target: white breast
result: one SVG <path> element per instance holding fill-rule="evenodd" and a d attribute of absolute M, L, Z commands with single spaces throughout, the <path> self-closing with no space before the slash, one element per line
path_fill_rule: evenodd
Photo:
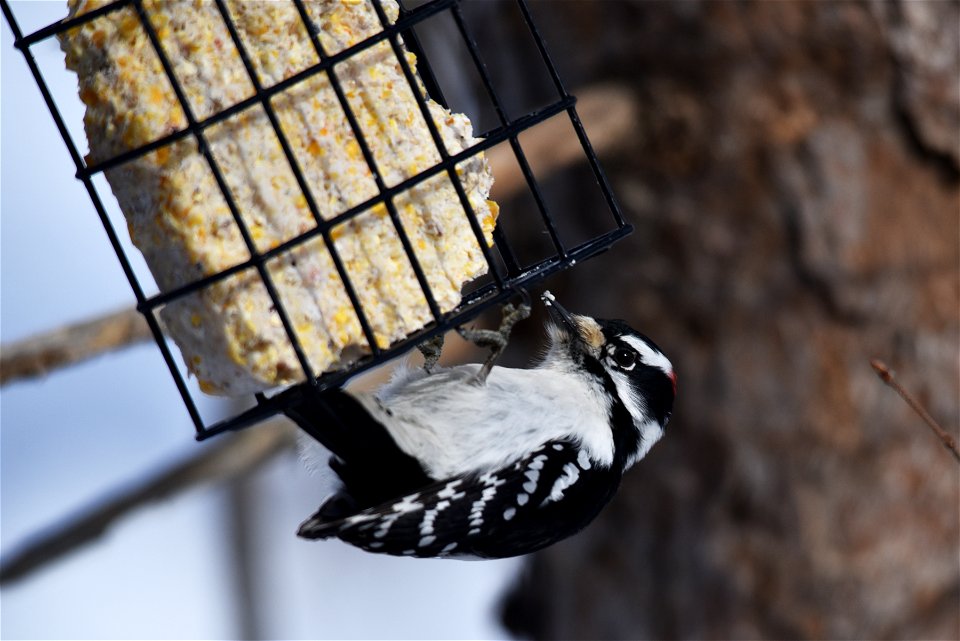
<path fill-rule="evenodd" d="M 578 441 L 593 463 L 609 466 L 613 459 L 613 441 L 608 419 L 609 403 L 599 385 L 587 385 L 573 374 L 552 369 L 515 369 L 495 367 L 484 385 L 474 381 L 479 365 L 465 365 L 425 375 L 421 370 L 405 370 L 374 396 L 358 397 L 378 419 L 386 425 L 401 449 L 420 460 L 432 477 L 443 478 L 467 472 L 501 467 L 523 454 L 532 451 L 546 441 L 566 438 Z"/>

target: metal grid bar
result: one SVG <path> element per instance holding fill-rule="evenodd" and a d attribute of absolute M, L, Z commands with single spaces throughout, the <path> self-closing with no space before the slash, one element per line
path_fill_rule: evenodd
<path fill-rule="evenodd" d="M 412 10 L 402 9 L 398 20 L 391 24 L 378 0 L 372 0 L 383 30 L 335 54 L 327 56 L 302 0 L 293 0 L 319 57 L 319 62 L 272 86 L 263 87 L 242 43 L 224 0 L 215 1 L 253 86 L 255 94 L 203 120 L 197 120 L 140 0 L 120 0 L 80 16 L 63 20 L 23 36 L 6 1 L 0 0 L 5 18 L 13 30 L 16 48 L 21 50 L 77 168 L 76 176 L 84 183 L 124 271 L 176 383 L 200 440 L 225 431 L 241 428 L 280 412 L 312 385 L 321 389 L 343 384 L 348 378 L 412 349 L 418 343 L 470 320 L 491 306 L 501 303 L 551 274 L 608 249 L 617 240 L 633 231 L 622 217 L 576 113 L 575 99 L 565 91 L 523 0 L 517 0 L 525 23 L 531 32 L 561 98 L 547 107 L 511 120 L 493 86 L 478 47 L 469 32 L 457 0 L 432 0 Z M 251 256 L 247 261 L 149 298 L 145 297 L 92 181 L 97 174 L 193 135 L 213 174 Z M 188 127 L 88 167 L 82 160 L 30 51 L 32 45 L 130 5 L 135 9 L 187 118 Z M 255 393 L 256 406 L 235 416 L 206 426 L 161 332 L 155 315 L 157 308 L 248 269 L 255 269 L 268 291 L 309 384 L 294 386 L 271 396 Z M 264 109 L 316 222 L 316 227 L 268 251 L 258 252 L 203 133 L 207 128 L 258 105 Z M 326 73 L 380 192 L 374 197 L 324 221 L 272 107 L 271 98 L 319 73 Z M 390 42 L 441 158 L 439 163 L 390 187 L 386 185 L 335 74 L 336 65 L 385 40 Z M 316 237 L 323 237 L 373 352 L 347 369 L 314 377 L 265 265 Z M 331 229 L 381 203 L 385 205 L 436 322 L 384 349 L 379 348 L 355 291 L 330 236 Z M 444 315 L 440 312 L 394 206 L 393 197 L 445 171 L 454 186 L 494 280 L 465 296 L 457 309 Z M 564 111 L 568 113 L 617 224 L 617 229 L 572 248 L 565 248 L 519 141 L 519 133 Z M 477 144 L 451 156 L 442 141 L 414 73 L 403 54 L 403 41 L 415 48 L 422 63 L 420 73 L 435 99 L 442 98 L 413 28 L 449 9 L 498 115 L 501 124 Z M 496 246 L 508 274 L 503 275 L 485 242 L 479 223 L 456 173 L 456 165 L 504 141 L 511 145 L 557 253 L 526 267 L 517 259 L 500 224 L 493 231 Z"/>
<path fill-rule="evenodd" d="M 536 204 L 556 251 L 562 256 L 566 256 L 566 249 L 560 238 L 559 233 L 552 218 L 548 213 L 544 197 L 527 159 L 521 147 L 517 136 L 510 136 L 509 142 L 526 181 L 530 188 Z M 454 6 L 452 10 L 453 17 L 475 65 L 479 72 L 485 89 L 492 100 L 502 126 L 510 121 L 507 113 L 494 87 L 486 66 L 476 44 L 465 23 L 462 12 L 459 6 Z M 562 94 L 561 99 L 572 98 Z"/>
<path fill-rule="evenodd" d="M 437 150 L 441 157 L 441 162 L 449 160 L 450 156 L 442 139 L 424 98 L 419 89 L 417 79 L 413 73 L 403 51 L 397 36 L 393 34 L 390 38 L 391 46 L 417 103 Z M 504 285 L 504 281 L 485 241 L 482 229 L 479 222 L 460 181 L 455 173 L 455 166 L 450 165 L 447 169 L 448 176 L 456 191 L 489 269 L 501 290 Z M 373 4 L 382 28 L 388 25 L 389 21 L 382 7 L 378 1 Z"/>
<path fill-rule="evenodd" d="M 37 43 L 73 28 L 81 26 L 100 17 L 128 6 L 132 0 L 117 0 L 112 3 L 73 18 L 61 20 L 38 30 L 28 35 L 16 39 L 16 47 L 22 49 L 29 47 Z M 8 12 L 6 0 L 4 0 L 4 15 Z M 8 21 L 12 26 L 14 22 L 8 15 Z"/>
<path fill-rule="evenodd" d="M 446 325 L 432 328 L 424 332 L 410 336 L 395 344 L 383 353 L 389 358 L 403 354 L 422 342 L 472 320 L 487 308 L 507 301 L 526 288 L 541 281 L 549 276 L 606 251 L 617 241 L 632 233 L 632 227 L 624 226 L 585 243 L 570 251 L 565 259 L 555 257 L 543 260 L 530 268 L 511 281 L 513 291 L 503 291 L 498 293 L 492 284 L 486 286 L 468 296 L 460 307 L 463 311 L 450 316 Z M 211 425 L 199 435 L 198 439 L 202 440 L 224 432 L 243 428 L 269 418 L 281 412 L 305 393 L 302 385 L 287 389 L 269 398 L 262 397 L 259 405 L 229 419 Z M 367 360 L 358 363 L 347 372 L 334 372 L 321 377 L 319 383 L 327 389 L 344 384 L 348 379 L 381 364 L 377 361 Z"/>
<path fill-rule="evenodd" d="M 334 70 L 331 65 L 326 71 L 330 83 L 339 101 L 363 156 L 373 176 L 378 190 L 387 209 L 389 215 L 436 323 L 440 323 L 443 315 L 433 295 L 425 274 L 403 226 L 392 198 L 383 196 L 387 188 L 373 155 Z M 320 60 L 325 60 L 327 56 L 316 29 L 309 17 L 301 0 L 293 0 L 302 21 L 309 34 L 314 48 Z M 379 1 L 374 1 L 374 6 L 380 8 Z"/>
<path fill-rule="evenodd" d="M 260 253 L 265 261 L 285 253 L 323 234 L 330 229 L 359 215 L 370 208 L 382 202 L 385 197 L 392 197 L 409 189 L 469 157 L 503 142 L 511 136 L 568 109 L 575 102 L 572 97 L 517 120 L 507 127 L 495 130 L 480 142 L 410 178 L 361 203 L 309 230 L 267 251 Z M 221 271 L 151 297 L 144 302 L 144 309 L 155 308 L 199 290 L 239 272 L 254 266 L 254 260 L 250 259 Z"/>
<path fill-rule="evenodd" d="M 589 140 L 579 116 L 574 108 L 569 108 L 568 113 L 577 136 L 583 148 L 609 208 L 618 226 L 626 226 L 622 212 Z M 526 0 L 517 0 L 524 21 L 530 30 L 542 59 L 560 96 L 564 98 L 571 96 L 566 89 L 552 60 L 547 50 L 545 42 L 535 25 Z"/>
<path fill-rule="evenodd" d="M 325 226 L 312 192 L 295 157 L 269 98 L 263 97 L 263 89 L 257 73 L 251 62 L 233 21 L 223 0 L 215 0 L 219 11 L 253 86 L 255 91 L 277 137 L 286 159 L 305 198 L 309 209 L 317 225 L 325 227 L 322 232 L 324 243 L 354 309 L 369 347 L 376 357 L 380 352 L 374 333 L 364 312 L 358 296 L 330 234 L 331 226 Z M 313 378 L 308 376 L 307 381 L 313 382 Z"/>
<path fill-rule="evenodd" d="M 413 29 L 408 29 L 401 33 L 404 42 L 409 50 L 416 55 L 420 63 L 418 67 L 419 75 L 432 99 L 446 109 L 450 107 L 439 84 L 429 60 L 425 54 L 419 38 Z M 401 4 L 399 12 L 399 19 L 402 20 L 411 12 Z"/>
<path fill-rule="evenodd" d="M 197 121 L 187 98 L 173 70 L 172 66 L 144 9 L 141 0 L 132 0 L 135 10 L 170 83 L 188 122 L 188 129 L 195 135 L 200 153 L 204 157 L 225 200 L 263 284 L 279 317 L 303 372 L 306 381 L 313 380 L 313 372 L 276 289 L 262 256 L 260 254 L 235 201 L 209 146 L 203 131 L 197 127 Z"/>
<path fill-rule="evenodd" d="M 320 60 L 317 64 L 308 67 L 284 80 L 264 89 L 262 96 L 254 95 L 200 121 L 196 125 L 199 129 L 204 130 L 225 120 L 293 87 L 317 74 L 321 73 L 386 39 L 391 32 L 399 32 L 427 19 L 454 4 L 458 0 L 435 0 L 432 4 L 423 6 L 409 13 L 405 19 L 396 23 L 387 31 L 376 34 L 336 54 Z M 172 133 L 140 147 L 124 152 L 84 169 L 84 174 L 93 175 L 127 162 L 186 137 L 192 133 L 189 128 Z M 118 8 L 129 4 L 134 0 L 118 0 Z M 62 31 L 58 29 L 41 40 Z M 39 31 L 47 31 L 56 25 L 52 25 Z M 115 4 L 103 8 L 113 8 Z M 87 17 L 86 13 L 78 19 Z M 18 48 L 24 48 L 19 43 Z"/>
<path fill-rule="evenodd" d="M 71 157 L 79 173 L 83 165 L 83 161 L 66 127 L 59 110 L 28 46 L 23 44 L 22 33 L 7 0 L 0 0 L 0 7 L 14 35 L 16 48 L 20 49 Z M 107 234 L 109 241 L 115 252 L 139 306 L 144 302 L 144 294 L 96 189 L 90 177 L 86 176 L 81 179 Z M 144 315 L 153 336 L 169 369 L 189 415 L 195 426 L 203 424 L 203 420 L 163 335 L 154 313 L 150 312 Z"/>

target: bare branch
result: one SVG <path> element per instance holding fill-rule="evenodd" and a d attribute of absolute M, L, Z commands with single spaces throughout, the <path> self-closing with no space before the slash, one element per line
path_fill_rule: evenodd
<path fill-rule="evenodd" d="M 152 502 L 169 497 L 203 483 L 219 481 L 237 476 L 255 468 L 282 452 L 294 448 L 296 431 L 290 423 L 278 420 L 220 439 L 204 447 L 197 455 L 137 484 L 127 487 L 83 511 L 77 516 L 69 518 L 34 536 L 0 565 L 0 585 L 14 581 L 87 543 L 96 540 L 115 522 L 130 512 Z"/>
<path fill-rule="evenodd" d="M 633 130 L 637 121 L 637 109 L 636 102 L 629 90 L 620 85 L 609 84 L 589 87 L 578 93 L 577 109 L 595 152 L 599 155 L 611 152 L 634 139 Z M 578 139 L 572 135 L 569 119 L 562 115 L 544 122 L 522 134 L 521 139 L 524 151 L 530 164 L 537 169 L 538 174 L 545 176 L 584 160 L 583 150 Z M 526 187 L 525 177 L 519 169 L 510 146 L 501 144 L 491 149 L 487 154 L 495 179 L 493 195 L 499 199 L 508 199 Z"/>
<path fill-rule="evenodd" d="M 960 451 L 954 438 L 941 426 L 909 392 L 905 390 L 895 378 L 893 373 L 884 362 L 878 359 L 871 359 L 871 365 L 882 381 L 895 390 L 935 433 L 947 449 L 951 451 L 955 459 L 960 463 Z"/>
<path fill-rule="evenodd" d="M 0 386 L 13 381 L 37 377 L 52 371 L 137 342 L 149 340 L 152 335 L 143 317 L 134 309 L 127 309 L 91 320 L 66 326 L 52 331 L 36 335 L 12 344 L 0 346 Z"/>

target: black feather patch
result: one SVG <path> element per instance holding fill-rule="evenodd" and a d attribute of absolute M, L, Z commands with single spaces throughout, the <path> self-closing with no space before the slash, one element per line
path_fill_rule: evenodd
<path fill-rule="evenodd" d="M 353 506 L 353 510 L 375 506 L 400 494 L 410 492 L 426 485 L 434 480 L 427 475 L 418 461 L 401 450 L 387 431 L 351 394 L 341 389 L 309 393 L 287 410 L 285 414 L 337 456 L 330 465 L 344 483 L 345 491 L 333 497 L 325 514 L 342 516 L 346 508 Z M 383 479 L 391 479 L 389 484 L 384 484 Z"/>
<path fill-rule="evenodd" d="M 466 475 L 433 483 L 415 492 L 333 521 L 326 520 L 320 512 L 300 526 L 299 535 L 308 538 L 337 538 L 371 552 L 421 557 L 467 556 L 486 558 L 500 558 L 529 553 L 576 533 L 590 522 L 613 495 L 619 485 L 621 470 L 596 465 L 573 442 L 549 442 L 520 460 L 494 472 Z"/>

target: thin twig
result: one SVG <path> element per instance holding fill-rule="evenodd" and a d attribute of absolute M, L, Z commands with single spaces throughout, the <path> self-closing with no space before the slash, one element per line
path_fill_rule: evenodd
<path fill-rule="evenodd" d="M 146 322 L 136 309 L 131 308 L 94 319 L 70 325 L 51 331 L 39 334 L 11 344 L 0 346 L 0 386 L 15 381 L 41 376 L 49 372 L 137 342 L 149 340 L 152 335 Z"/>
<path fill-rule="evenodd" d="M 878 359 L 871 359 L 871 365 L 882 381 L 895 390 L 935 433 L 947 449 L 951 451 L 956 460 L 960 463 L 960 451 L 954 438 L 942 427 L 938 423 L 912 395 L 902 387 L 886 364 Z"/>
<path fill-rule="evenodd" d="M 292 449 L 295 442 L 295 431 L 287 421 L 275 421 L 244 431 L 227 438 L 223 437 L 204 447 L 198 454 L 131 487 L 127 487 L 119 494 L 103 500 L 33 537 L 0 564 L 0 586 L 22 578 L 38 568 L 100 537 L 115 522 L 130 512 L 149 503 L 175 495 L 202 483 L 218 481 L 248 472 L 280 453 Z"/>

